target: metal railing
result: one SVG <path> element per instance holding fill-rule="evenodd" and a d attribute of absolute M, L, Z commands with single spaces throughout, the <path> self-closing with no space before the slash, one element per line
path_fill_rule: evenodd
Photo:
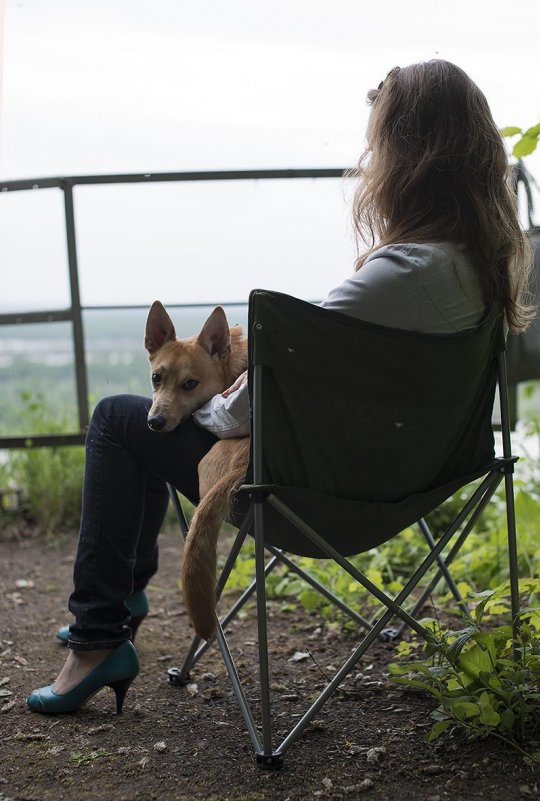
<path fill-rule="evenodd" d="M 142 306 L 82 306 L 80 296 L 73 191 L 74 186 L 137 183 L 255 180 L 340 178 L 348 171 L 344 168 L 309 169 L 275 169 L 220 171 L 204 171 L 132 174 L 84 175 L 63 177 L 33 178 L 0 182 L 0 192 L 27 191 L 56 188 L 63 192 L 70 295 L 70 304 L 68 308 L 39 311 L 0 314 L 0 325 L 66 321 L 71 323 L 73 342 L 79 431 L 71 433 L 0 437 L 0 448 L 18 448 L 83 444 L 89 421 L 87 360 L 83 324 L 83 312 L 87 310 L 105 310 L 135 308 L 147 308 Z M 187 309 L 208 304 L 183 304 Z"/>

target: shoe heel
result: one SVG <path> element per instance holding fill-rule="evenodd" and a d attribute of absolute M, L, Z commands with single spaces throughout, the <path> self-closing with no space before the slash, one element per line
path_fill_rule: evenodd
<path fill-rule="evenodd" d="M 114 690 L 116 698 L 116 714 L 118 715 L 122 714 L 124 700 L 130 685 L 134 679 L 132 676 L 131 678 L 119 680 L 108 684 L 108 686 Z"/>
<path fill-rule="evenodd" d="M 130 623 L 131 633 L 132 631 L 131 641 L 134 642 L 138 629 L 140 625 L 146 616 L 147 615 L 141 615 L 136 617 L 132 617 Z"/>

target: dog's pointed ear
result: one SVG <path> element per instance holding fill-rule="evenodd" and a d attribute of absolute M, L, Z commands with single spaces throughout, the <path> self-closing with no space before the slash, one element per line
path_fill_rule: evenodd
<path fill-rule="evenodd" d="M 221 357 L 230 349 L 230 335 L 229 328 L 225 313 L 222 307 L 218 306 L 214 310 L 205 323 L 198 337 L 197 342 L 212 356 L 216 354 Z"/>
<path fill-rule="evenodd" d="M 151 356 L 167 342 L 176 340 L 175 329 L 171 319 L 160 301 L 155 301 L 151 306 L 147 320 L 145 335 L 145 347 Z"/>

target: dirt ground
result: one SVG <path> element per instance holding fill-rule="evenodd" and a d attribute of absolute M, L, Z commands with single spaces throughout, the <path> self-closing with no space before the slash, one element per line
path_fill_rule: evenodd
<path fill-rule="evenodd" d="M 75 542 L 71 536 L 49 544 L 37 535 L 0 536 L 0 801 L 40 801 L 69 799 L 131 801 L 207 799 L 214 801 L 265 801 L 307 799 L 387 799 L 443 801 L 538 799 L 540 771 L 524 763 L 520 756 L 493 740 L 468 742 L 457 731 L 431 746 L 424 741 L 433 702 L 414 690 L 389 683 L 385 667 L 392 658 L 393 645 L 379 644 L 370 658 L 360 662 L 337 696 L 332 697 L 300 740 L 288 751 L 282 771 L 264 771 L 255 767 L 251 745 L 217 650 L 212 648 L 193 672 L 191 689 L 175 687 L 168 682 L 167 669 L 181 663 L 191 638 L 177 583 L 181 546 L 176 532 L 164 533 L 161 542 L 161 569 L 149 588 L 151 611 L 136 637 L 142 671 L 128 692 L 122 717 L 114 714 L 114 693 L 106 688 L 75 714 L 50 718 L 28 711 L 24 698 L 35 687 L 52 682 L 66 653 L 54 637 L 55 630 L 68 619 L 65 613 Z M 316 619 L 273 603 L 270 607 L 270 630 L 274 662 L 272 686 L 278 714 L 276 726 L 278 736 L 286 732 L 324 683 L 322 672 L 330 674 L 352 650 L 353 640 Z M 230 629 L 230 646 L 250 700 L 257 699 L 254 611 L 251 607 Z M 313 658 L 290 661 L 296 652 L 311 653 Z"/>

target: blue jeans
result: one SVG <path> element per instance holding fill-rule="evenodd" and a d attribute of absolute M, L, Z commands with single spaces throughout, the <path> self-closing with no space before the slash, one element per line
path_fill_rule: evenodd
<path fill-rule="evenodd" d="M 217 440 L 214 435 L 195 425 L 191 419 L 168 433 L 155 433 L 148 428 L 146 420 L 151 401 L 140 396 L 121 395 L 103 399 L 95 409 L 86 439 L 86 458 L 81 525 L 74 571 L 74 589 L 68 607 L 77 620 L 70 628 L 69 647 L 75 650 L 88 650 L 117 647 L 132 636 L 129 626 L 130 615 L 125 600 L 133 593 L 143 589 L 157 569 L 158 561 L 157 540 L 169 500 L 166 482 L 171 483 L 192 502 L 197 503 L 199 498 L 197 464 Z"/>

